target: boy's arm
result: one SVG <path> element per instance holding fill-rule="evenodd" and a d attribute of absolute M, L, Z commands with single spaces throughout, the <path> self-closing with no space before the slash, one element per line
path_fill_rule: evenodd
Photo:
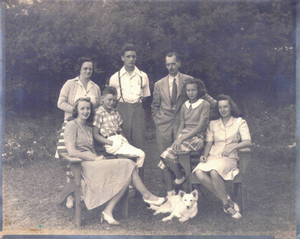
<path fill-rule="evenodd" d="M 97 126 L 93 125 L 93 135 L 94 139 L 103 144 L 107 144 L 111 146 L 113 145 L 113 141 L 109 140 L 101 135 L 100 133 L 100 129 Z"/>

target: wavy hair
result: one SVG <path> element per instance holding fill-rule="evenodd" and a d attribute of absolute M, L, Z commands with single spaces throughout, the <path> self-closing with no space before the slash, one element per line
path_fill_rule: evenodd
<path fill-rule="evenodd" d="M 216 106 L 217 107 L 216 111 L 220 118 L 221 116 L 221 115 L 218 109 L 218 105 L 219 101 L 226 100 L 228 101 L 231 108 L 231 115 L 234 117 L 240 117 L 241 115 L 240 111 L 237 106 L 233 99 L 229 96 L 224 94 L 220 94 L 219 96 L 218 94 L 216 101 L 217 99 L 217 103 Z"/>
<path fill-rule="evenodd" d="M 86 62 L 91 62 L 93 66 L 92 75 L 91 75 L 92 77 L 95 71 L 95 65 L 93 60 L 91 59 L 93 58 L 87 57 L 80 57 L 77 61 L 77 63 L 75 67 L 75 70 L 76 74 L 80 75 L 80 71 L 82 67 L 82 65 Z"/>
<path fill-rule="evenodd" d="M 72 115 L 73 119 L 76 119 L 78 116 L 78 104 L 81 102 L 86 102 L 90 103 L 91 109 L 91 113 L 88 119 L 87 120 L 88 122 L 92 122 L 94 117 L 94 107 L 91 101 L 90 97 L 82 97 L 78 99 L 77 99 L 73 107 Z"/>
<path fill-rule="evenodd" d="M 197 78 L 190 78 L 185 81 L 183 89 L 182 88 L 183 92 L 182 93 L 184 94 L 187 99 L 188 97 L 186 93 L 186 86 L 189 84 L 196 84 L 198 92 L 198 99 L 202 98 L 206 93 L 207 95 L 207 90 L 205 85 L 203 81 Z"/>

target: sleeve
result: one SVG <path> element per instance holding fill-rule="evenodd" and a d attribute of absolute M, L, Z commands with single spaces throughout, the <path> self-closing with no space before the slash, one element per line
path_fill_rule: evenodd
<path fill-rule="evenodd" d="M 205 101 L 203 102 L 201 107 L 199 107 L 200 113 L 200 118 L 205 118 L 209 119 L 210 111 L 210 104 L 207 102 Z"/>
<path fill-rule="evenodd" d="M 109 81 L 109 86 L 114 86 L 112 87 L 118 88 L 119 87 L 118 80 L 118 72 L 113 75 L 111 77 Z"/>
<path fill-rule="evenodd" d="M 185 120 L 184 116 L 187 108 L 186 107 L 185 102 L 184 102 L 181 107 L 180 114 L 180 120 L 181 122 L 185 122 Z"/>
<path fill-rule="evenodd" d="M 96 84 L 97 87 L 96 92 L 98 101 L 96 103 L 95 108 L 95 112 L 101 104 L 101 91 L 99 86 L 97 85 Z"/>
<path fill-rule="evenodd" d="M 121 124 L 122 126 L 123 120 L 119 112 L 117 110 L 117 114 L 118 126 L 118 131 L 122 131 Z"/>
<path fill-rule="evenodd" d="M 60 93 L 57 105 L 59 109 L 64 110 L 66 112 L 67 112 L 71 113 L 73 109 L 73 106 L 68 103 L 68 99 L 71 87 L 72 81 L 70 80 L 68 80 L 63 86 L 60 92 Z"/>
<path fill-rule="evenodd" d="M 214 140 L 213 124 L 213 121 L 211 121 L 208 126 L 207 128 L 206 135 L 206 141 L 209 142 L 213 142 Z"/>
<path fill-rule="evenodd" d="M 103 118 L 101 113 L 97 111 L 94 118 L 93 125 L 99 128 L 100 129 L 103 122 Z"/>
<path fill-rule="evenodd" d="M 206 94 L 201 98 L 207 101 L 210 105 L 210 108 L 213 109 L 214 109 L 217 103 L 217 102 L 214 98 L 207 94 Z"/>
<path fill-rule="evenodd" d="M 75 121 L 71 121 L 67 123 L 65 127 L 64 137 L 65 145 L 67 145 L 69 143 L 75 143 L 76 145 L 77 133 L 77 128 L 78 130 L 77 125 L 73 122 Z"/>
<path fill-rule="evenodd" d="M 251 138 L 249 130 L 247 123 L 244 119 L 242 119 L 240 124 L 239 127 L 239 131 L 241 138 L 242 141 L 247 140 L 251 140 Z"/>
<path fill-rule="evenodd" d="M 146 73 L 142 72 L 143 83 L 142 88 L 143 93 L 143 97 L 147 97 L 151 95 L 150 90 L 149 83 L 149 79 Z"/>
<path fill-rule="evenodd" d="M 160 94 L 159 85 L 158 83 L 155 83 L 154 88 L 153 94 L 153 98 L 151 106 L 151 110 L 152 116 L 156 116 L 154 115 L 159 111 L 161 102 L 161 98 Z"/>

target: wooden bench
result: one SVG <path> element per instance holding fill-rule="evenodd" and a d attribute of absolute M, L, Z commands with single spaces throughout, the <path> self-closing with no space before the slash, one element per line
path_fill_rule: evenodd
<path fill-rule="evenodd" d="M 239 161 L 238 168 L 240 169 L 240 173 L 232 180 L 233 184 L 234 185 L 232 194 L 233 198 L 231 199 L 235 200 L 237 197 L 238 189 L 241 188 L 241 209 L 243 212 L 244 208 L 244 194 L 243 177 L 246 171 L 246 168 L 251 159 L 251 151 L 249 148 L 239 149 Z M 178 155 L 179 162 L 180 164 L 183 168 L 189 181 L 189 187 L 191 192 L 193 189 L 193 185 L 196 184 L 201 184 L 201 183 L 195 175 L 196 174 L 191 174 L 192 171 L 197 165 L 200 161 L 200 151 L 193 151 L 189 152 L 179 152 Z"/>
<path fill-rule="evenodd" d="M 62 160 L 66 160 L 69 164 L 71 175 L 68 176 L 70 179 L 68 183 L 64 187 L 58 198 L 58 204 L 62 204 L 70 194 L 75 193 L 75 223 L 77 227 L 81 227 L 81 172 L 82 168 L 81 164 L 82 160 L 79 158 L 71 157 L 66 153 L 60 153 L 59 155 Z M 121 206 L 121 213 L 124 218 L 128 218 L 129 198 L 129 190 L 127 190 L 120 200 L 119 202 Z M 107 154 L 103 151 L 103 147 L 98 146 L 96 150 L 98 155 L 103 155 L 107 158 L 116 158 L 116 156 Z M 128 156 L 121 155 L 117 155 L 117 157 L 124 157 L 128 158 Z M 130 159 L 134 160 L 138 157 L 132 156 L 131 155 Z"/>

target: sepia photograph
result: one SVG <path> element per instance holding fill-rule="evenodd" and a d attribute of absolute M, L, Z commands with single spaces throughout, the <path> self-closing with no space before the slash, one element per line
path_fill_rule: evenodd
<path fill-rule="evenodd" d="M 2 224 L 1 237 L 72 238 L 83 234 L 87 238 L 169 238 L 239 238 L 243 236 L 266 239 L 297 239 L 297 199 L 296 124 L 296 61 L 298 1 L 230 0 L 226 1 L 190 0 L 5 0 L 1 3 L 2 61 Z"/>

